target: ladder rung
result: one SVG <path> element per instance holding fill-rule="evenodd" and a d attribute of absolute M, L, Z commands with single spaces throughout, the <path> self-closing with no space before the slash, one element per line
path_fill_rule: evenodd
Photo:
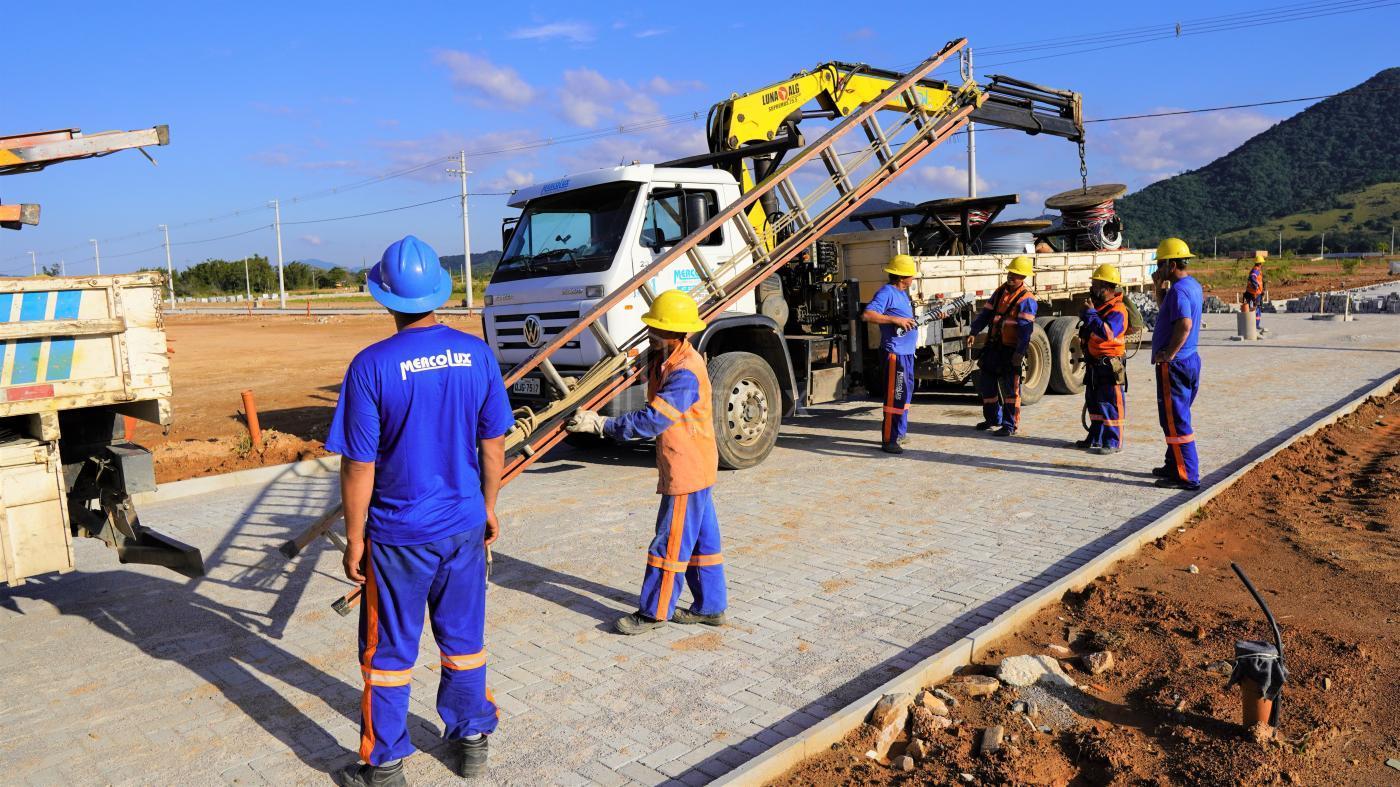
<path fill-rule="evenodd" d="M 713 294 L 722 296 L 724 292 L 719 282 L 715 280 L 713 272 L 701 253 L 697 248 L 693 247 L 685 252 L 692 267 L 703 282 Z"/>
<path fill-rule="evenodd" d="M 570 387 L 564 380 L 552 363 L 550 359 L 544 359 L 539 366 L 544 377 L 561 395 L 565 395 L 569 393 Z"/>
<path fill-rule="evenodd" d="M 614 342 L 608 332 L 604 329 L 599 321 L 595 320 L 588 325 L 591 331 L 606 355 L 613 356 L 620 354 L 620 350 Z"/>
<path fill-rule="evenodd" d="M 656 299 L 656 294 L 649 283 L 643 283 L 638 288 L 638 292 L 649 307 L 654 300 Z"/>
<path fill-rule="evenodd" d="M 911 117 L 916 128 L 922 130 L 925 124 L 924 121 L 928 118 L 928 114 L 916 91 L 911 87 L 902 92 L 902 97 L 908 108 Z"/>
<path fill-rule="evenodd" d="M 766 253 L 756 230 L 750 222 L 746 213 L 740 212 L 733 217 L 736 226 L 747 247 L 751 250 L 751 255 L 756 264 Z"/>
<path fill-rule="evenodd" d="M 837 153 L 829 147 L 821 151 L 820 156 L 833 180 L 839 193 L 843 195 L 852 191 L 852 185 L 848 174 Z"/>
<path fill-rule="evenodd" d="M 810 223 L 811 219 L 805 204 L 793 186 L 790 179 L 784 179 L 777 184 L 777 189 L 783 199 L 790 207 L 789 214 L 796 217 L 796 224 L 800 227 Z"/>
<path fill-rule="evenodd" d="M 868 139 L 874 148 L 877 158 L 882 165 L 889 165 L 892 158 L 892 153 L 885 135 L 876 118 L 872 115 L 861 124 Z"/>

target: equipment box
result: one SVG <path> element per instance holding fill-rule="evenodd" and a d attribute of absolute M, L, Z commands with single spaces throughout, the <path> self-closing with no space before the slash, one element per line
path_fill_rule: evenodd
<path fill-rule="evenodd" d="M 0 443 L 0 584 L 19 585 L 27 577 L 48 572 L 69 572 L 75 567 L 63 477 L 56 443 L 20 438 Z"/>

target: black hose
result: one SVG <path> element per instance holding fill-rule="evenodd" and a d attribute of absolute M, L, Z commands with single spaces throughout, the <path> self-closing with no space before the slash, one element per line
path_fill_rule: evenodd
<path fill-rule="evenodd" d="M 1263 612 L 1272 629 L 1280 665 L 1285 663 L 1280 629 L 1273 614 L 1260 594 L 1241 568 L 1236 563 L 1231 562 L 1230 566 L 1245 586 Z M 1273 727 L 1277 727 L 1282 703 L 1282 687 L 1280 687 L 1279 695 L 1273 702 L 1269 723 Z"/>

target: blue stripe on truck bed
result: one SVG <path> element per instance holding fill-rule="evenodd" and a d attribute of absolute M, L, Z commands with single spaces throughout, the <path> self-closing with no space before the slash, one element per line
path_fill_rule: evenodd
<path fill-rule="evenodd" d="M 71 376 L 73 362 L 75 339 L 71 338 L 53 338 L 50 342 L 50 348 L 45 380 L 50 381 L 67 379 Z M 73 319 L 78 317 L 82 292 L 78 290 L 58 291 L 54 316 L 54 320 Z"/>
<path fill-rule="evenodd" d="M 37 378 L 40 352 L 44 338 L 15 340 L 15 357 L 9 385 L 19 385 L 34 382 Z M 44 319 L 50 292 L 27 292 L 22 295 L 20 321 L 40 321 Z"/>

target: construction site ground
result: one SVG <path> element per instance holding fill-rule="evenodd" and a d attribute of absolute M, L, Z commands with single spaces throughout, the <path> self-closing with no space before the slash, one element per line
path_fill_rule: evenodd
<path fill-rule="evenodd" d="M 931 752 L 908 773 L 867 758 L 876 731 L 866 725 L 833 750 L 811 759 L 774 784 L 791 785 L 953 784 L 966 772 L 978 784 L 1374 784 L 1396 784 L 1400 774 L 1386 763 L 1400 756 L 1400 693 L 1397 630 L 1400 610 L 1400 393 L 1392 392 L 1255 467 L 1178 532 L 1159 540 L 1080 592 L 1067 595 L 988 650 L 965 674 L 995 675 L 1003 657 L 1031 654 L 1060 659 L 1080 688 L 1002 687 L 990 697 L 971 699 L 955 679 L 942 687 L 961 701 L 949 714 L 958 724 L 931 733 Z M 1260 741 L 1241 727 L 1240 689 L 1226 689 L 1235 640 L 1272 640 L 1264 618 L 1230 568 L 1232 561 L 1244 567 L 1280 621 L 1290 682 L 1285 687 L 1279 727 Z M 981 731 L 997 724 L 1010 736 L 1000 753 L 979 754 Z M 1114 666 L 1097 675 L 1087 674 L 1086 655 L 1108 647 Z M 1028 700 L 1043 706 L 1032 716 L 1012 711 L 1014 703 Z M 901 743 L 891 753 L 896 758 L 910 749 Z"/>
<path fill-rule="evenodd" d="M 499 505 L 504 525 L 488 597 L 489 680 L 502 714 L 492 743 L 492 780 L 502 784 L 704 783 L 814 723 L 973 630 L 1190 497 L 1149 485 L 1163 454 L 1146 352 L 1133 358 L 1126 451 L 1106 458 L 1077 453 L 1066 444 L 1081 435 L 1079 397 L 1051 396 L 1024 412 L 1024 437 L 1004 441 L 972 430 L 980 409 L 969 394 L 920 394 L 912 407 L 910 449 L 898 458 L 878 452 L 879 404 L 859 401 L 819 407 L 787 423 L 775 452 L 757 469 L 722 473 L 714 495 L 724 534 L 730 625 L 715 629 L 677 626 L 632 639 L 612 633 L 612 620 L 634 608 L 656 506 L 653 454 L 647 449 L 557 450 L 508 487 Z M 191 581 L 154 567 L 122 566 L 95 541 L 76 544 L 79 571 L 0 591 L 6 730 L 0 749 L 10 783 L 324 784 L 326 772 L 355 759 L 361 687 L 354 620 L 335 616 L 328 603 L 347 589 L 334 548 L 321 542 L 289 565 L 276 548 L 330 504 L 338 489 L 334 476 L 297 477 L 289 472 L 272 482 L 144 506 L 145 523 L 202 548 L 209 576 Z M 1273 315 L 1269 341 L 1229 342 L 1235 317 L 1210 315 L 1203 336 L 1204 385 L 1194 417 L 1207 484 L 1219 479 L 1320 416 L 1382 382 L 1400 368 L 1400 320 L 1365 315 L 1352 322 L 1312 322 L 1302 315 Z M 407 762 L 414 784 L 455 784 L 443 764 L 434 699 L 439 657 L 426 638 L 412 688 L 411 737 L 424 753 Z M 307 333 L 282 355 L 231 343 L 223 361 L 264 364 L 269 379 L 304 389 L 340 378 L 323 336 Z M 1202 578 L 1214 582 L 1220 559 L 1204 556 Z M 331 406 L 303 395 L 276 407 Z M 240 375 L 225 386 L 233 401 L 248 379 Z M 57 653 L 85 655 L 55 672 Z"/>

